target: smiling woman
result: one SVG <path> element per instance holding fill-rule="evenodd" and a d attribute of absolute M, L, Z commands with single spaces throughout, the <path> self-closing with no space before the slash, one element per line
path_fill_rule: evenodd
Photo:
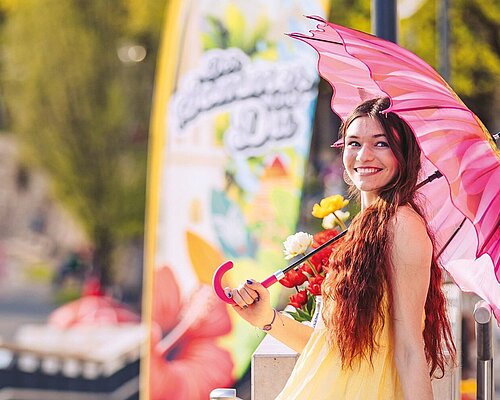
<path fill-rule="evenodd" d="M 275 310 L 270 306 L 269 293 L 261 283 L 251 280 L 236 288 L 226 288 L 226 295 L 235 301 L 234 309 L 246 321 L 266 331 L 301 354 L 285 387 L 276 400 L 311 399 L 347 399 L 360 398 L 373 400 L 390 399 L 433 399 L 431 377 L 445 371 L 445 348 L 452 358 L 455 352 L 445 308 L 445 299 L 441 287 L 441 272 L 434 250 L 434 243 L 416 194 L 420 169 L 421 152 L 409 126 L 394 113 L 388 112 L 389 98 L 375 98 L 364 102 L 354 109 L 342 125 L 340 133 L 346 172 L 361 200 L 361 211 L 352 221 L 346 234 L 331 251 L 321 291 L 323 300 L 320 319 L 313 330 L 289 318 L 277 319 Z M 327 206 L 325 201 L 316 211 Z"/>

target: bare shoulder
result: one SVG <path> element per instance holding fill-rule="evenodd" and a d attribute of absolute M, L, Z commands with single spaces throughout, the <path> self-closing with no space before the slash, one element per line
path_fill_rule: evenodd
<path fill-rule="evenodd" d="M 428 234 L 425 221 L 414 209 L 409 206 L 403 206 L 398 209 L 392 224 L 393 234 L 393 245 L 392 254 L 393 262 L 395 266 L 403 264 L 404 265 L 429 268 L 432 256 L 432 242 Z"/>

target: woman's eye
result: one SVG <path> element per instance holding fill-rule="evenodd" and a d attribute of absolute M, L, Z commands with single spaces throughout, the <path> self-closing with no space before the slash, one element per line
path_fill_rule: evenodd
<path fill-rule="evenodd" d="M 355 141 L 348 141 L 347 145 L 351 147 L 358 147 L 360 146 L 359 142 Z"/>
<path fill-rule="evenodd" d="M 386 142 L 381 141 L 376 143 L 376 147 L 389 147 L 389 144 Z"/>

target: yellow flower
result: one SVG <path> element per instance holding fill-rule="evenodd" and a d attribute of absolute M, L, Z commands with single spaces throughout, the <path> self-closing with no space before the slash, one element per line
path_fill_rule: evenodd
<path fill-rule="evenodd" d="M 342 209 L 344 207 L 349 203 L 349 200 L 345 200 L 342 195 L 334 195 L 325 198 L 320 201 L 320 204 L 314 204 L 313 208 L 312 215 L 318 218 L 323 218 L 330 214 Z"/>

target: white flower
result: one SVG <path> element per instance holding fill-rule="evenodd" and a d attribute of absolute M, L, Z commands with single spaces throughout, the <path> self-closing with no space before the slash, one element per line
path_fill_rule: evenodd
<path fill-rule="evenodd" d="M 322 223 L 322 227 L 325 229 L 331 229 L 335 227 L 336 225 L 340 225 L 339 223 L 339 219 L 343 222 L 347 221 L 350 217 L 350 213 L 346 211 L 347 212 L 345 212 L 338 210 L 340 211 L 335 211 L 335 216 L 333 212 L 323 218 Z"/>
<path fill-rule="evenodd" d="M 311 245 L 313 240 L 313 236 L 307 233 L 303 232 L 299 232 L 289 236 L 284 243 L 284 249 L 285 259 L 290 259 L 300 254 L 304 254 Z"/>

